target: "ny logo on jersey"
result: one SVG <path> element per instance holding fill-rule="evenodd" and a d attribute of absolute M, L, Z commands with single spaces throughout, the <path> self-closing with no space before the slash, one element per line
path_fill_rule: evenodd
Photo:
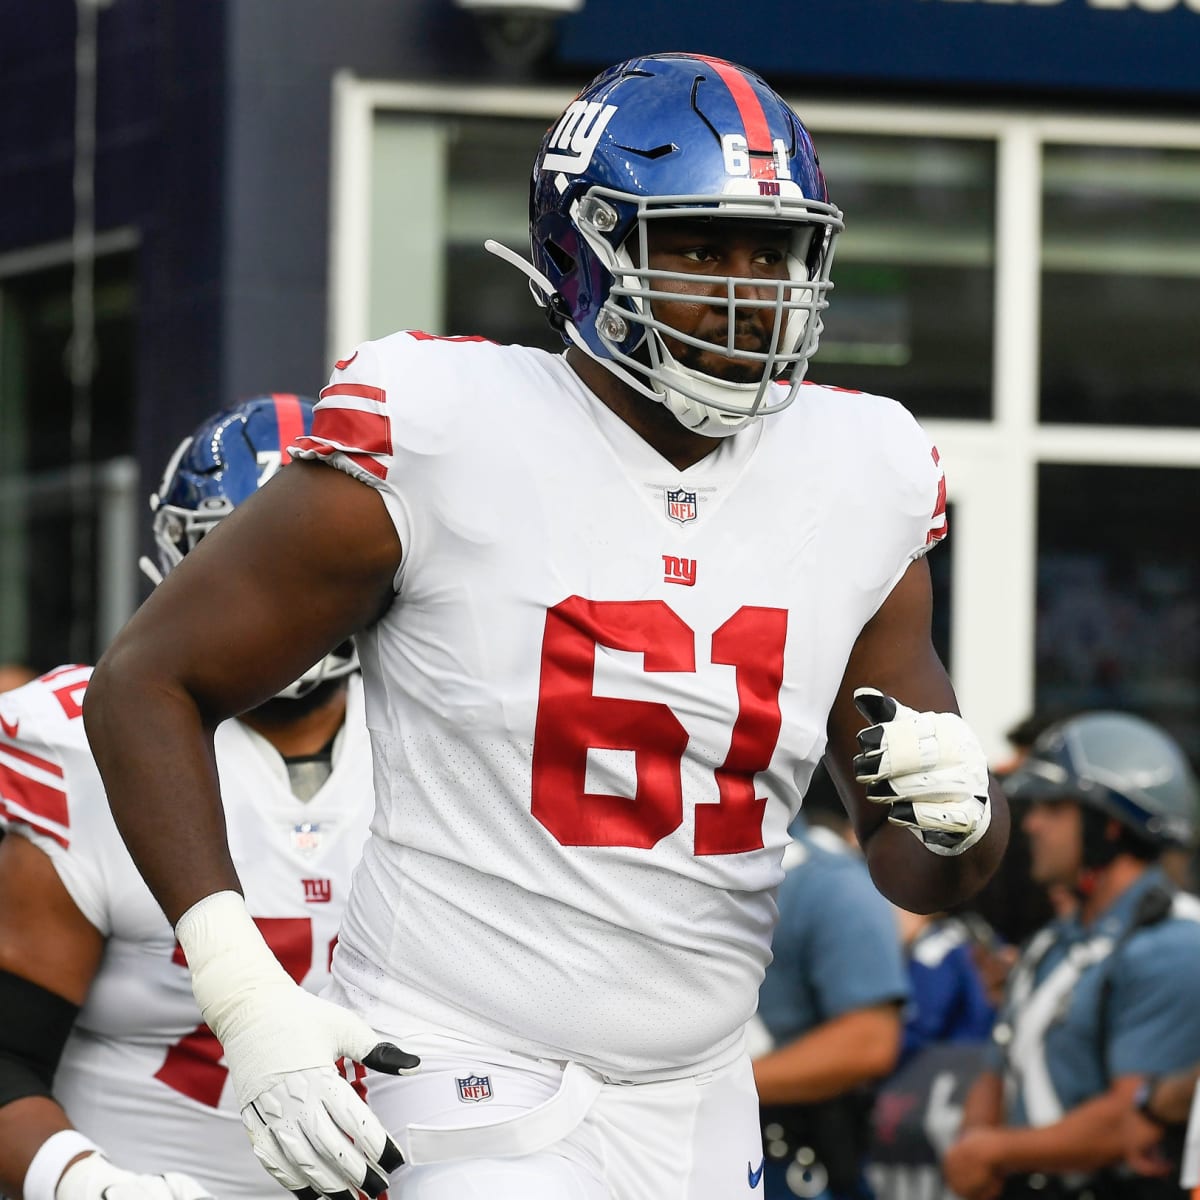
<path fill-rule="evenodd" d="M 330 903 L 332 896 L 331 880 L 327 878 L 321 879 L 301 879 L 304 892 L 305 903 Z"/>
<path fill-rule="evenodd" d="M 664 573 L 664 582 L 673 583 L 688 586 L 694 586 L 696 581 L 697 560 L 666 555 L 663 555 Z"/>
<path fill-rule="evenodd" d="M 617 110 L 617 106 L 576 100 L 568 106 L 550 138 L 541 169 L 547 171 L 559 171 L 569 174 L 576 174 L 586 170 L 605 128 Z M 562 153 L 548 152 L 550 147 Z"/>
<path fill-rule="evenodd" d="M 683 524 L 696 519 L 697 515 L 697 493 L 688 491 L 683 489 L 673 490 L 668 489 L 665 494 L 667 516 L 678 523 Z"/>
<path fill-rule="evenodd" d="M 464 1078 L 456 1078 L 459 1100 L 465 1103 L 470 1103 L 490 1100 L 493 1095 L 489 1076 L 470 1075 Z"/>

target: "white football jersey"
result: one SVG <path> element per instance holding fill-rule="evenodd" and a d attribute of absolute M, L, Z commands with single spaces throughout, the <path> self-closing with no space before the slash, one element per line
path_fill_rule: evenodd
<path fill-rule="evenodd" d="M 688 470 L 678 471 L 591 394 L 562 357 L 527 348 L 403 332 L 363 346 L 337 367 L 295 456 L 323 459 L 379 490 L 404 548 L 395 605 L 360 641 L 379 808 L 347 910 L 333 974 L 352 1005 L 394 1037 L 432 1027 L 539 1056 L 579 1061 L 620 1080 L 664 1077 L 719 1063 L 736 1054 L 768 960 L 787 829 L 825 746 L 827 717 L 856 637 L 910 564 L 945 532 L 944 486 L 936 452 L 914 419 L 891 399 L 808 385 L 788 410 L 746 427 Z"/>
<path fill-rule="evenodd" d="M 64 1051 L 53 1090 L 74 1123 L 122 1167 L 143 1172 L 182 1171 L 196 1178 L 218 1198 L 277 1197 L 280 1191 L 256 1160 L 245 1135 L 217 1040 L 202 1021 L 191 991 L 189 974 L 170 925 L 137 871 L 116 829 L 84 733 L 80 702 L 92 669 L 66 666 L 0 699 L 0 817 L 11 834 L 26 836 L 48 854 L 81 913 L 107 938 L 102 962 Z M 324 986 L 352 871 L 359 861 L 374 805 L 361 681 L 351 677 L 347 720 L 335 743 L 332 774 L 307 803 L 292 796 L 285 762 L 264 739 L 236 720 L 217 729 L 216 746 L 230 846 L 251 915 L 288 974 L 313 992 Z"/>

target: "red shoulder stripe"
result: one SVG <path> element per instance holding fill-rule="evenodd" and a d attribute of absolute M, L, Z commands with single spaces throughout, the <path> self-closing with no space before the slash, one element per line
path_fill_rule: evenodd
<path fill-rule="evenodd" d="M 48 682 L 57 679 L 72 672 L 80 671 L 90 669 L 84 664 L 67 664 L 59 667 L 39 677 L 40 682 Z"/>
<path fill-rule="evenodd" d="M 933 512 L 930 519 L 930 527 L 927 533 L 926 545 L 930 545 L 946 536 L 948 532 L 947 491 L 944 473 L 939 473 L 937 495 Z M 932 457 L 935 464 L 940 466 L 940 455 L 935 445 L 931 450 Z"/>
<path fill-rule="evenodd" d="M 361 383 L 342 383 L 328 386 L 320 392 L 319 397 L 322 401 L 334 396 L 345 396 L 368 400 L 383 405 L 387 399 L 384 389 Z"/>
<path fill-rule="evenodd" d="M 0 756 L 5 755 L 18 759 L 49 774 L 62 778 L 63 774 L 62 768 L 52 760 L 44 759 L 5 741 L 0 741 Z M 0 761 L 0 766 L 4 765 Z"/>
<path fill-rule="evenodd" d="M 70 844 L 64 832 L 69 826 L 67 799 L 64 791 L 33 780 L 0 763 L 0 809 L 10 821 L 23 824 L 50 837 L 65 848 Z"/>
<path fill-rule="evenodd" d="M 492 340 L 479 335 L 463 335 L 447 336 L 437 335 L 418 330 L 407 330 L 407 334 L 415 340 L 424 341 L 440 341 L 456 343 L 482 343 L 489 342 Z"/>
<path fill-rule="evenodd" d="M 333 442 L 352 450 L 358 450 L 373 454 L 392 454 L 392 446 L 389 417 L 385 413 L 333 407 L 323 408 L 318 407 L 315 411 L 311 438 L 319 441 Z"/>

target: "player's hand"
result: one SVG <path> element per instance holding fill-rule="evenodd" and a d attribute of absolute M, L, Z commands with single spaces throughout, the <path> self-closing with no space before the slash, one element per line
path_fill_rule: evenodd
<path fill-rule="evenodd" d="M 189 1176 L 181 1173 L 137 1174 L 116 1166 L 100 1153 L 91 1153 L 78 1160 L 62 1174 L 55 1191 L 55 1200 L 215 1200 L 210 1191 Z"/>
<path fill-rule="evenodd" d="M 856 735 L 861 753 L 854 758 L 855 778 L 865 786 L 868 800 L 890 806 L 888 821 L 910 830 L 931 852 L 941 855 L 959 855 L 981 840 L 990 823 L 987 759 L 974 733 L 958 715 L 950 713 L 916 712 L 873 688 L 857 688 L 854 695 L 857 708 L 871 724 Z"/>
<path fill-rule="evenodd" d="M 317 1194 L 353 1200 L 358 1191 L 376 1198 L 387 1186 L 387 1174 L 403 1162 L 400 1151 L 377 1118 L 333 1065 L 343 1057 L 391 1074 L 411 1073 L 420 1060 L 382 1039 L 357 1014 L 307 992 L 290 979 L 263 942 L 237 893 L 223 892 L 208 896 L 183 915 L 175 929 L 192 971 L 193 990 L 205 1019 L 222 1044 L 234 1091 L 256 1156 L 278 1183 L 310 1200 Z"/>
<path fill-rule="evenodd" d="M 391 1074 L 409 1073 L 419 1067 L 419 1059 L 386 1042 L 354 1014 L 311 994 L 288 980 L 291 991 L 244 1000 L 223 1046 L 253 1151 L 267 1171 L 283 1186 L 310 1199 L 313 1193 L 353 1200 L 357 1191 L 376 1198 L 387 1188 L 387 1175 L 403 1162 L 401 1152 L 374 1114 L 333 1065 L 304 1065 L 319 1057 L 323 1064 L 345 1057 Z"/>

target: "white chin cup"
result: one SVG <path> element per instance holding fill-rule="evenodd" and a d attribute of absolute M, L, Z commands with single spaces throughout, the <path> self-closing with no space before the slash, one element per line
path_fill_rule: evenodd
<path fill-rule="evenodd" d="M 727 404 L 744 399 L 747 409 L 762 385 L 728 383 L 681 365 L 658 338 L 663 365 L 654 373 L 652 384 L 655 395 L 686 428 L 706 436 L 716 438 L 731 436 L 760 418 L 774 384 L 768 382 L 760 411 L 751 415 L 726 412 L 705 400 Z M 652 332 L 649 336 L 658 337 Z"/>

